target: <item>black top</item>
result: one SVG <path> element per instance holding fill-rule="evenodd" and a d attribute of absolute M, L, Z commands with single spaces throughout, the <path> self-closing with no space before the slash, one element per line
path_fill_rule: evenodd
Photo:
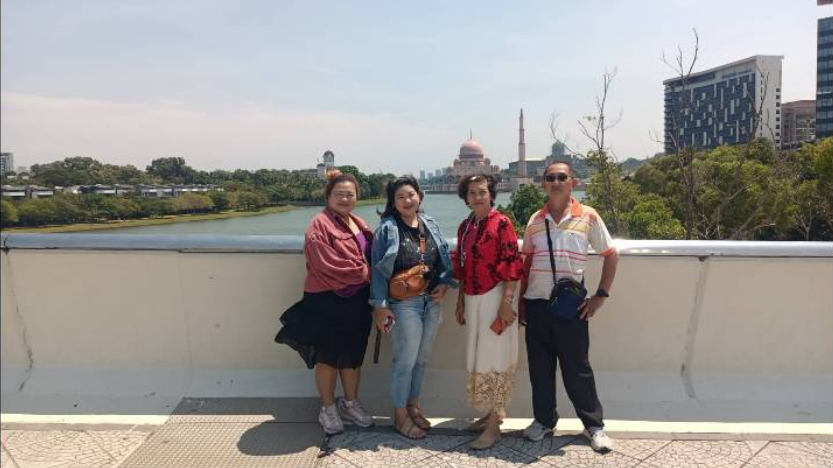
<path fill-rule="evenodd" d="M 404 223 L 397 214 L 395 218 L 399 234 L 399 248 L 394 267 L 394 272 L 398 272 L 406 270 L 418 264 L 420 259 L 419 244 L 419 239 L 420 231 L 418 227 L 411 227 Z M 424 258 L 424 263 L 430 267 L 429 277 L 428 292 L 432 291 L 439 283 L 437 271 L 441 270 L 439 251 L 436 244 L 427 228 L 423 226 L 426 238 L 426 252 Z"/>

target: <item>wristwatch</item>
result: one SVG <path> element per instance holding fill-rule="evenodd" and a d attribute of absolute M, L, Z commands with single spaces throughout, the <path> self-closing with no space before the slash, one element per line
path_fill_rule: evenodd
<path fill-rule="evenodd" d="M 595 294 L 597 296 L 607 298 L 609 297 L 609 293 L 604 289 L 602 288 L 598 288 Z"/>

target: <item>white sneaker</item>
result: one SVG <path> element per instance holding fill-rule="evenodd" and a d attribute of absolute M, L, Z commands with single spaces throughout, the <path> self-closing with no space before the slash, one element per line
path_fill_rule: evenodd
<path fill-rule="evenodd" d="M 543 425 L 536 420 L 526 428 L 523 433 L 525 438 L 531 441 L 536 442 L 541 441 L 545 436 L 553 434 L 553 430 Z"/>
<path fill-rule="evenodd" d="M 358 426 L 365 428 L 372 426 L 374 423 L 371 415 L 368 414 L 363 407 L 358 399 L 350 401 L 340 397 L 336 401 L 336 405 L 339 414 L 344 421 L 350 422 Z"/>
<path fill-rule="evenodd" d="M 322 406 L 319 416 L 319 423 L 321 424 L 322 428 L 327 435 L 333 435 L 344 431 L 343 423 L 339 415 L 335 404 L 327 406 Z"/>
<path fill-rule="evenodd" d="M 597 452 L 605 453 L 611 451 L 614 447 L 614 442 L 606 433 L 603 428 L 590 428 L 584 430 L 583 434 L 589 441 L 592 449 Z"/>

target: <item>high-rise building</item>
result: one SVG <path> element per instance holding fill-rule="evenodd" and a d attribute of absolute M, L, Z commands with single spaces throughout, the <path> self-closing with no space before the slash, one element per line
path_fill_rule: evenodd
<path fill-rule="evenodd" d="M 783 56 L 756 55 L 751 57 L 690 75 L 686 78 L 675 77 L 664 81 L 665 95 L 665 152 L 671 152 L 688 147 L 708 149 L 725 144 L 739 144 L 761 137 L 771 139 L 776 146 L 780 146 L 781 134 L 781 67 Z"/>
<path fill-rule="evenodd" d="M 817 76 L 816 99 L 816 110 L 815 121 L 816 135 L 818 139 L 833 136 L 833 16 L 818 19 L 817 48 Z M 819 5 L 823 4 L 820 0 Z"/>
<path fill-rule="evenodd" d="M 795 149 L 805 142 L 809 142 L 814 140 L 816 136 L 815 130 L 816 114 L 816 103 L 813 99 L 782 103 L 782 149 Z"/>
<path fill-rule="evenodd" d="M 2 152 L 0 155 L 0 175 L 5 174 L 14 170 L 14 162 L 13 153 L 9 152 Z"/>
<path fill-rule="evenodd" d="M 422 181 L 426 180 L 426 171 L 424 170 L 420 170 L 420 181 Z"/>

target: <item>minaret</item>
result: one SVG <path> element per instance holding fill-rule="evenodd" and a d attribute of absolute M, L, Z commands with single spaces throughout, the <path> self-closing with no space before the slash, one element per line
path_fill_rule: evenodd
<path fill-rule="evenodd" d="M 520 110 L 519 125 L 519 131 L 518 154 L 518 177 L 527 177 L 526 156 L 525 148 L 524 127 L 524 122 L 523 109 Z"/>

